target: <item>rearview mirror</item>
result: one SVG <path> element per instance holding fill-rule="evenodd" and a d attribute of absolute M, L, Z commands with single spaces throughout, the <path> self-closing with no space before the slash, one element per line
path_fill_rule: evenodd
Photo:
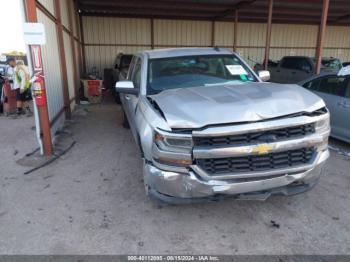
<path fill-rule="evenodd" d="M 137 95 L 139 92 L 140 91 L 136 88 L 134 88 L 134 85 L 132 81 L 118 81 L 115 88 L 116 92 L 120 93 L 129 94 Z"/>
<path fill-rule="evenodd" d="M 259 71 L 258 74 L 259 78 L 264 82 L 266 82 L 270 80 L 270 72 L 265 70 L 261 71 Z"/>

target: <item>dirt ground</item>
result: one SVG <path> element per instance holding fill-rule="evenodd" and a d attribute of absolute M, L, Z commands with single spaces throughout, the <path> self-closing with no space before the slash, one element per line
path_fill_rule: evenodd
<path fill-rule="evenodd" d="M 67 128 L 58 140 L 59 145 L 58 149 L 62 150 L 76 140 L 74 147 L 57 161 L 46 167 L 28 175 L 22 174 L 33 166 L 34 162 L 26 161 L 25 154 L 32 151 L 37 147 L 33 128 L 33 118 L 10 119 L 0 116 L 0 254 L 224 254 L 350 254 L 350 145 L 332 140 L 331 157 L 326 166 L 326 174 L 315 188 L 308 193 L 292 197 L 273 197 L 264 202 L 227 200 L 216 203 L 206 203 L 177 206 L 162 206 L 151 201 L 145 196 L 141 172 L 141 162 L 130 132 L 121 128 L 121 113 L 118 105 L 110 105 L 80 107 L 72 120 L 67 123 Z M 271 220 L 275 221 L 280 228 L 272 226 Z"/>

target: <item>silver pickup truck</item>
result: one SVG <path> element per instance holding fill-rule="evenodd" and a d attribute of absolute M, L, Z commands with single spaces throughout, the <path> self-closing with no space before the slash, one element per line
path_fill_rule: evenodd
<path fill-rule="evenodd" d="M 132 60 L 126 81 L 117 82 L 116 89 L 120 93 L 124 114 L 124 127 L 129 125 L 142 154 L 144 182 L 147 193 L 165 202 L 180 203 L 207 200 L 217 200 L 227 196 L 242 199 L 264 199 L 275 194 L 290 195 L 306 191 L 315 185 L 322 173 L 323 165 L 328 157 L 329 113 L 322 99 L 300 86 L 263 83 L 269 79 L 269 73 L 263 70 L 257 74 L 237 55 L 230 51 L 216 48 L 183 48 L 145 51 L 134 56 Z"/>

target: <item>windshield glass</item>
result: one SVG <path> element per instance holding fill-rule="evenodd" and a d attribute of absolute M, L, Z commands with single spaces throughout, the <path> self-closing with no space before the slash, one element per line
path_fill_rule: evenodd
<path fill-rule="evenodd" d="M 210 55 L 202 56 L 193 56 L 152 59 L 149 62 L 148 70 L 147 93 L 151 95 L 156 94 L 164 90 L 179 88 L 183 88 L 203 86 L 210 86 L 224 84 L 240 84 L 249 81 L 258 81 L 249 68 L 243 64 L 241 60 L 234 55 Z"/>
<path fill-rule="evenodd" d="M 338 59 L 325 59 L 325 58 L 321 60 L 321 68 L 324 70 L 340 70 L 342 67 L 341 61 Z M 313 59 L 314 63 L 316 63 L 316 59 Z"/>
<path fill-rule="evenodd" d="M 337 70 L 341 69 L 342 65 L 339 59 L 331 59 L 329 60 L 322 60 L 322 68 L 327 69 L 332 69 Z"/>

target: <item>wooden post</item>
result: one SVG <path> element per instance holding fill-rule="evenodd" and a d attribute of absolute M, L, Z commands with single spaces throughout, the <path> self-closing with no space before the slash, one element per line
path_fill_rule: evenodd
<path fill-rule="evenodd" d="M 55 5 L 55 13 L 57 21 L 56 28 L 57 26 L 57 33 L 59 50 L 60 62 L 63 84 L 63 91 L 64 101 L 65 115 L 67 118 L 71 118 L 70 100 L 69 93 L 68 83 L 67 68 L 65 56 L 65 51 L 63 33 L 63 27 L 62 23 L 60 5 L 60 1 L 54 1 Z"/>
<path fill-rule="evenodd" d="M 322 55 L 323 51 L 324 41 L 326 29 L 328 14 L 329 4 L 329 0 L 323 0 L 323 2 L 322 15 L 319 29 L 317 46 L 316 55 L 316 74 L 320 74 L 321 68 Z"/>
<path fill-rule="evenodd" d="M 238 36 L 238 9 L 236 9 L 235 12 L 234 28 L 234 44 L 233 48 L 234 52 L 237 52 L 237 44 L 238 38 L 237 40 Z"/>
<path fill-rule="evenodd" d="M 264 68 L 266 71 L 268 68 L 268 62 L 270 54 L 271 35 L 272 27 L 272 22 L 273 4 L 273 0 L 269 0 L 268 20 L 267 25 L 266 40 L 265 51 Z"/>
<path fill-rule="evenodd" d="M 38 110 L 40 126 L 42 134 L 42 138 L 44 153 L 47 156 L 51 156 L 53 153 L 53 148 L 51 135 L 50 122 L 49 118 L 47 102 L 46 102 L 44 106 L 38 106 Z M 26 15 L 26 20 L 27 22 L 36 23 L 37 21 L 36 0 L 24 0 L 24 3 Z M 43 69 L 40 71 L 33 70 L 34 74 L 40 73 L 40 74 L 44 76 L 44 71 Z M 41 51 L 41 47 L 39 46 L 40 56 L 39 58 L 42 62 Z M 45 80 L 43 80 L 43 88 L 45 88 Z M 32 52 L 32 46 L 29 46 L 30 51 Z M 31 64 L 34 64 L 33 57 L 32 58 L 33 63 Z"/>

